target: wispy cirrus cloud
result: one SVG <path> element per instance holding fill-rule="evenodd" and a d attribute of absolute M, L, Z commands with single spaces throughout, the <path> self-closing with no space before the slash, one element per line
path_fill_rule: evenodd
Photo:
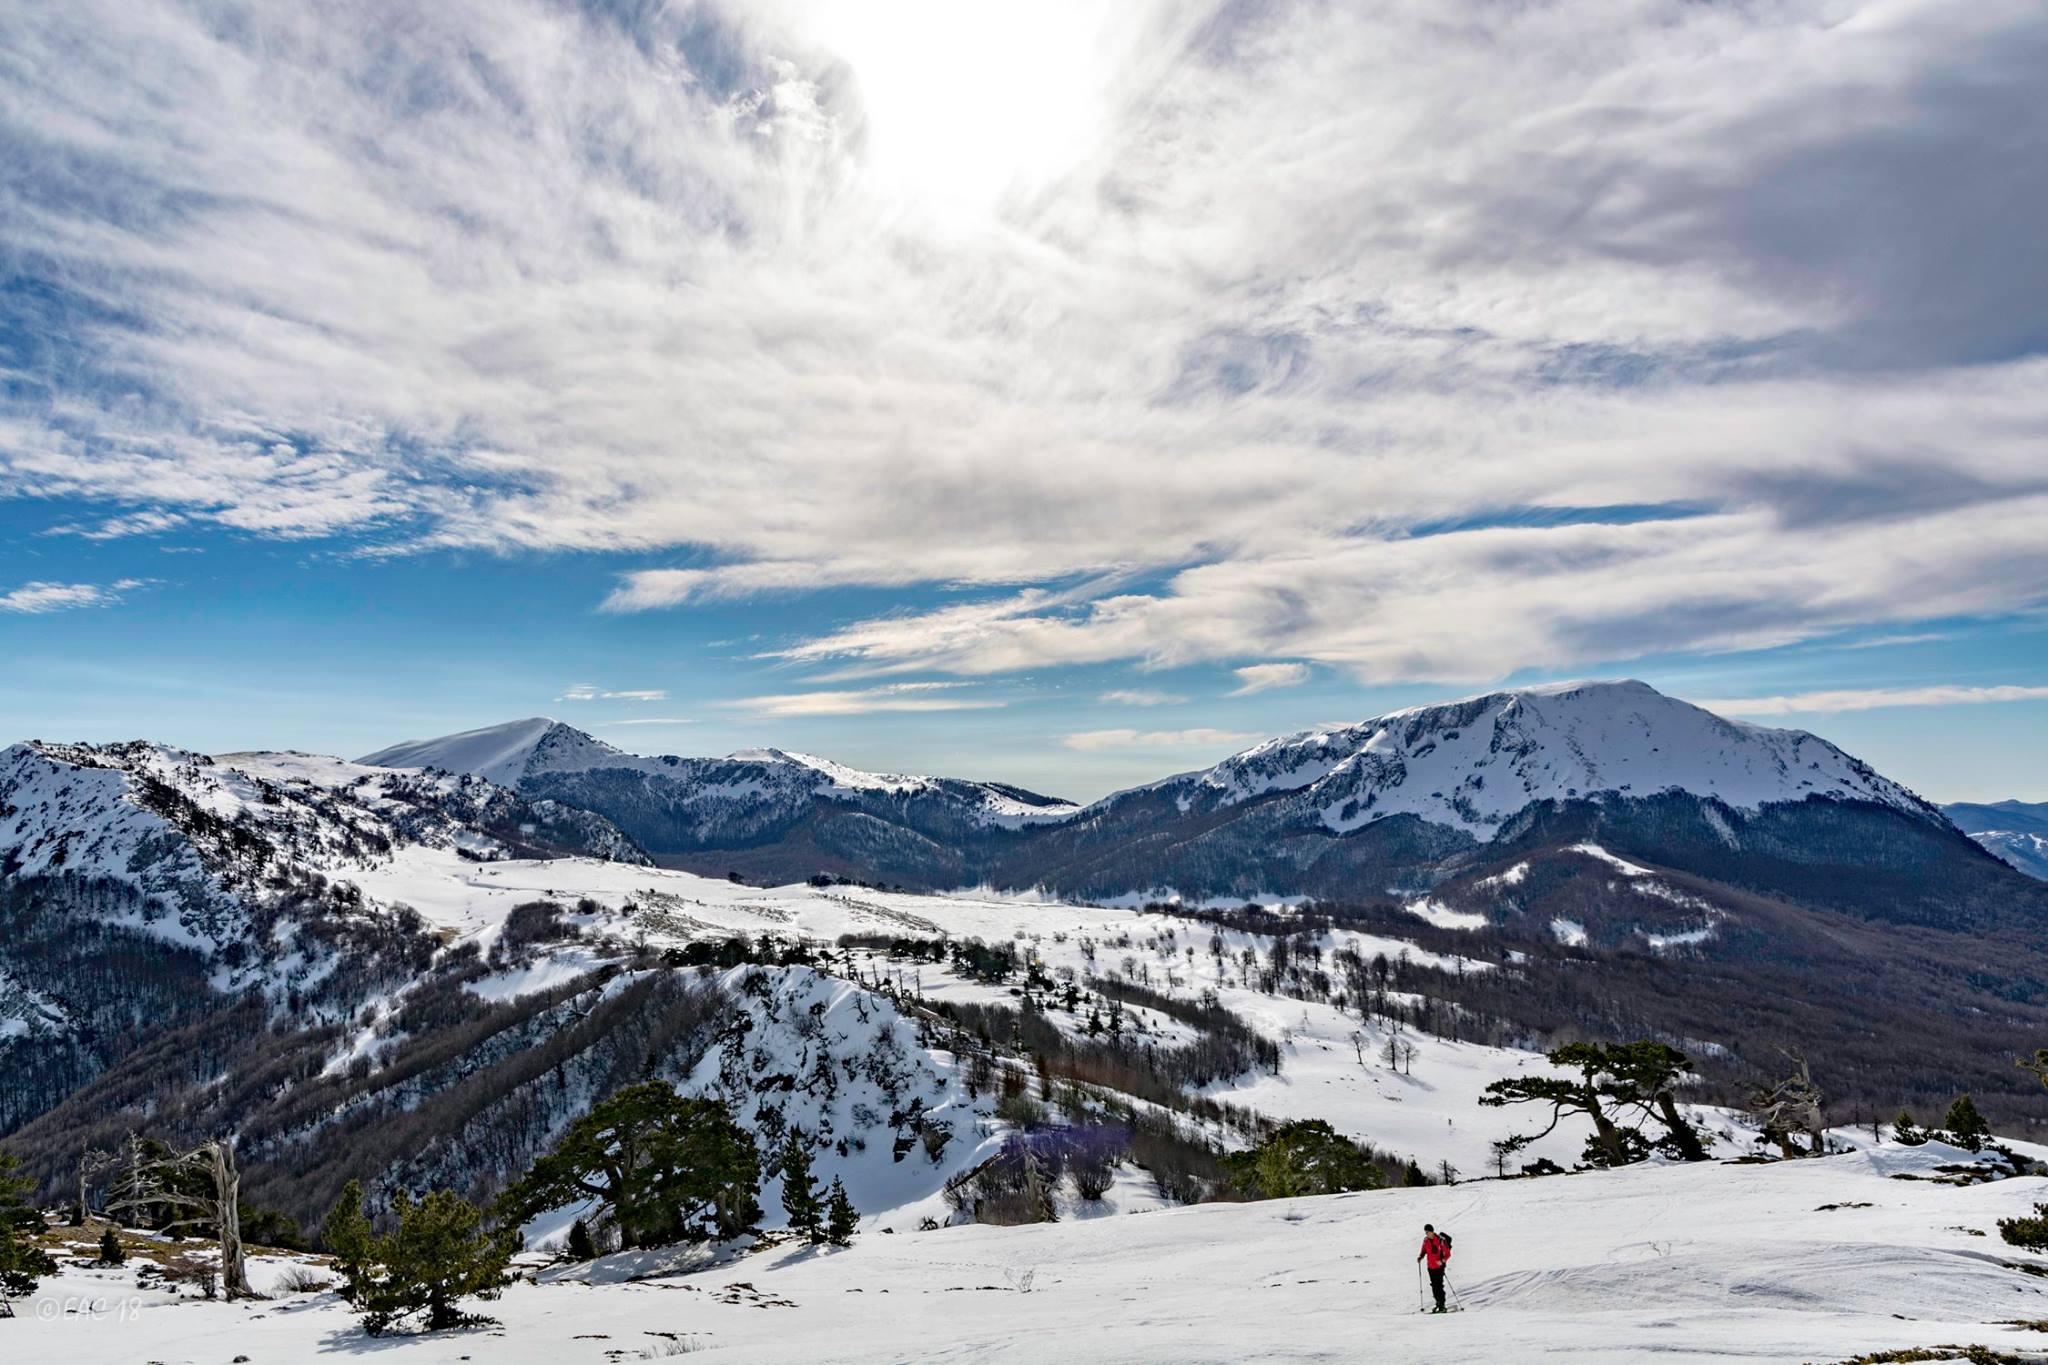
<path fill-rule="evenodd" d="M 555 700 L 580 702 L 595 701 L 625 701 L 645 703 L 663 701 L 669 698 L 665 689 L 613 690 L 603 689 L 591 684 L 573 684 Z"/>
<path fill-rule="evenodd" d="M 1098 700 L 1105 704 L 1138 707 L 1152 707 L 1185 703 L 1189 699 L 1185 696 L 1147 688 L 1121 688 L 1107 690 L 1099 695 Z"/>
<path fill-rule="evenodd" d="M 0 612 L 28 615 L 46 614 L 74 609 L 109 606 L 121 601 L 125 595 L 146 585 L 147 580 L 127 578 L 104 584 L 34 581 L 0 594 Z"/>
<path fill-rule="evenodd" d="M 1242 745 L 1260 738 L 1257 734 L 1212 728 L 1197 727 L 1188 729 L 1146 731 L 1124 728 L 1095 730 L 1067 734 L 1061 739 L 1064 747 L 1075 750 L 1090 751 L 1132 748 L 1211 748 Z"/>
<path fill-rule="evenodd" d="M 723 705 L 762 717 L 791 718 L 887 713 L 937 712 L 994 709 L 1004 706 L 1002 701 L 959 694 L 962 684 L 943 682 L 894 683 L 865 689 L 811 691 L 744 698 Z"/>
<path fill-rule="evenodd" d="M 882 610 L 799 641 L 789 655 L 849 673 L 994 673 L 1074 662 L 1209 663 L 1282 656 L 1376 680 L 1464 680 L 1666 650 L 1741 647 L 2041 603 L 2048 396 L 2048 271 L 2033 228 L 2048 211 L 2048 154 L 2036 101 L 2048 16 L 2034 0 L 1793 0 L 1774 6 L 1180 5 L 981 7 L 948 30 L 948 61 L 925 61 L 900 9 L 805 3 L 580 6 L 543 0 L 446 0 L 402 27 L 378 6 L 256 7 L 226 25 L 208 5 L 84 0 L 1 15 L 0 135 L 9 145 L 0 245 L 38 287 L 0 295 L 0 326 L 42 339 L 59 380 L 0 397 L 0 496 L 102 504 L 80 536 L 226 532 L 387 552 L 444 546 L 629 555 L 603 607 L 633 613 L 830 587 L 975 589 L 942 610 Z M 1164 581 L 1073 593 L 1059 584 L 1136 570 Z M 1617 509 L 1687 507 L 1650 531 Z M 1617 508 L 1605 521 L 1502 514 Z"/>
<path fill-rule="evenodd" d="M 1308 665 L 1296 662 L 1279 662 L 1239 667 L 1232 671 L 1239 680 L 1239 686 L 1226 695 L 1235 697 L 1250 695 L 1269 690 L 1300 685 L 1308 680 L 1311 671 Z"/>
<path fill-rule="evenodd" d="M 1730 715 L 1777 716 L 1796 714 L 1830 714 L 1896 707 L 1974 705 L 2048 699 L 2048 686 L 2004 685 L 1991 686 L 1935 685 L 1914 687 L 1824 690 L 1762 697 L 1705 699 L 1694 703 L 1708 710 Z"/>

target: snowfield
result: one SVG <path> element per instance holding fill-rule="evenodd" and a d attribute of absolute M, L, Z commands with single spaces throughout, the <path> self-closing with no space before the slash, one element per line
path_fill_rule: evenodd
<path fill-rule="evenodd" d="M 628 1282 L 594 1283 L 648 1263 L 614 1256 L 583 1276 L 517 1284 L 487 1308 L 502 1325 L 465 1332 L 367 1339 L 333 1294 L 286 1295 L 265 1303 L 226 1305 L 135 1290 L 131 1273 L 68 1267 L 5 1327 L 9 1359 L 42 1362 L 300 1362 L 348 1355 L 407 1363 L 488 1361 L 591 1365 L 704 1350 L 726 1361 L 1453 1362 L 1839 1362 L 1874 1350 L 1979 1344 L 2008 1352 L 2041 1352 L 2048 1337 L 2015 1322 L 2048 1318 L 2048 1281 L 2012 1268 L 2022 1257 L 1998 1240 L 1994 1223 L 2048 1197 L 2048 1181 L 2029 1177 L 1962 1187 L 1928 1178 L 1969 1155 L 1933 1143 L 1768 1165 L 1644 1166 L 1613 1172 L 1237 1205 L 1210 1205 L 1022 1228 L 969 1226 L 885 1235 L 871 1229 L 847 1250 L 776 1248 L 706 1268 Z M 1466 1311 L 1443 1318 L 1419 1314 L 1414 1256 L 1425 1220 L 1455 1234 L 1452 1282 Z M 258 1260 L 256 1283 L 272 1282 L 288 1261 Z"/>

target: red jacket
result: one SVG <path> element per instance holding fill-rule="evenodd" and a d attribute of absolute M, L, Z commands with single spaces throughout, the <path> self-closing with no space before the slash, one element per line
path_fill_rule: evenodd
<path fill-rule="evenodd" d="M 1432 1233 L 1424 1237 L 1418 1259 L 1426 1259 L 1428 1268 L 1432 1270 L 1442 1269 L 1446 1265 L 1451 1253 L 1449 1245 L 1437 1234 Z"/>

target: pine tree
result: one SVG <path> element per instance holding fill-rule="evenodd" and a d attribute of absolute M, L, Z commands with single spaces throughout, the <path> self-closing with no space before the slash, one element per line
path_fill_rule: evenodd
<path fill-rule="evenodd" d="M 99 1243 L 98 1264 L 105 1266 L 118 1266 L 125 1263 L 125 1252 L 118 1237 L 112 1228 L 108 1228 L 103 1233 Z"/>
<path fill-rule="evenodd" d="M 342 1279 L 342 1296 L 352 1302 L 361 1302 L 359 1295 L 370 1269 L 374 1248 L 373 1229 L 363 1209 L 363 1191 L 359 1181 L 351 1180 L 344 1188 L 339 1199 L 327 1215 L 322 1228 L 322 1239 L 326 1248 L 333 1257 L 336 1270 Z"/>
<path fill-rule="evenodd" d="M 839 1177 L 834 1176 L 827 1202 L 826 1229 L 827 1237 L 835 1245 L 848 1246 L 858 1229 L 858 1214 Z"/>
<path fill-rule="evenodd" d="M 54 1273 L 57 1268 L 53 1260 L 31 1236 L 43 1226 L 41 1215 L 27 1202 L 35 1181 L 17 1174 L 18 1158 L 0 1154 L 0 1293 L 10 1297 L 26 1297 L 34 1292 L 41 1276 Z"/>
<path fill-rule="evenodd" d="M 1943 1129 L 1956 1144 L 1973 1152 L 1981 1150 L 1985 1139 L 1992 1135 L 1988 1124 L 1977 1109 L 1970 1095 L 1964 1093 L 1953 1102 L 1944 1118 Z"/>
<path fill-rule="evenodd" d="M 1893 1122 L 1893 1135 L 1895 1140 L 1903 1145 L 1923 1145 L 1928 1139 L 1927 1133 L 1918 1126 L 1910 1111 L 1902 1109 Z"/>
<path fill-rule="evenodd" d="M 721 1100 L 682 1097 L 665 1081 L 650 1081 L 616 1092 L 570 1126 L 551 1152 L 536 1162 L 529 1173 L 502 1196 L 497 1210 L 501 1221 L 516 1225 L 543 1211 L 595 1198 L 607 1207 L 625 1248 L 638 1248 L 691 1240 L 737 1238 L 753 1228 L 760 1216 L 757 1194 L 762 1163 L 752 1136 L 737 1124 Z"/>
<path fill-rule="evenodd" d="M 505 1266 L 518 1245 L 517 1228 L 494 1231 L 484 1229 L 481 1211 L 450 1191 L 434 1191 L 415 1202 L 402 1192 L 393 1203 L 398 1225 L 390 1235 L 368 1239 L 356 1248 L 358 1258 L 350 1262 L 351 1295 L 369 1335 L 380 1335 L 405 1317 L 419 1314 L 427 1331 L 484 1324 L 490 1320 L 458 1311 L 457 1302 L 464 1297 L 495 1298 L 503 1287 Z M 354 1240 L 353 1221 L 346 1206 L 338 1206 L 327 1222 L 344 1242 Z M 359 1190 L 353 1216 L 361 1218 Z"/>
<path fill-rule="evenodd" d="M 568 1259 L 575 1262 L 586 1262 L 596 1259 L 598 1253 L 585 1220 L 578 1218 L 572 1225 L 566 1242 L 565 1253 Z"/>
<path fill-rule="evenodd" d="M 1224 1158 L 1224 1163 L 1243 1192 L 1265 1198 L 1284 1198 L 1383 1188 L 1386 1178 L 1365 1149 L 1337 1132 L 1323 1120 L 1304 1120 L 1283 1125 L 1265 1137 L 1256 1148 Z"/>
<path fill-rule="evenodd" d="M 792 1231 L 802 1232 L 814 1243 L 825 1240 L 821 1202 L 812 1171 L 809 1149 L 798 1130 L 792 1128 L 787 1134 L 780 1158 L 782 1173 L 782 1202 Z"/>

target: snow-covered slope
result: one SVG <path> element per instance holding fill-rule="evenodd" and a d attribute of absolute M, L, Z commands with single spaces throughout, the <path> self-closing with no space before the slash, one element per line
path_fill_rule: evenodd
<path fill-rule="evenodd" d="M 296 753 L 246 753 L 217 758 L 156 744 L 69 745 L 31 742 L 0 749 L 0 860 L 17 878 L 51 875 L 127 884 L 143 894 L 152 929 L 192 946 L 228 941 L 238 931 L 232 914 L 263 886 L 293 871 L 344 879 L 375 871 L 417 848 L 481 858 L 510 856 L 514 850 L 488 831 L 539 836 L 552 826 L 560 844 L 630 861 L 646 861 L 599 816 L 527 801 L 488 781 L 461 775 L 398 772 Z"/>
<path fill-rule="evenodd" d="M 173 1029 L 249 998 L 298 1024 L 319 1013 L 346 1016 L 371 994 L 418 971 L 425 922 L 412 911 L 410 897 L 487 860 L 537 853 L 584 852 L 643 864 L 647 859 L 607 821 L 586 811 L 526 798 L 477 777 L 370 768 L 298 754 L 205 755 L 139 742 L 107 745 L 16 744 L 0 753 L 0 1069 L 27 1068 L 32 1074 L 0 1095 L 0 1130 L 43 1110 L 160 1029 Z"/>
<path fill-rule="evenodd" d="M 2048 1294 L 2036 1259 L 2003 1246 L 1994 1225 L 2048 1194 L 2048 1182 L 2029 1177 L 1963 1187 L 1940 1181 L 1967 1154 L 1932 1144 L 1758 1167 L 1721 1164 L 1192 1208 L 1023 1228 L 868 1229 L 848 1250 L 785 1247 L 743 1258 L 616 1256 L 576 1270 L 545 1270 L 478 1308 L 503 1321 L 500 1329 L 367 1338 L 333 1292 L 231 1304 L 136 1288 L 134 1269 L 90 1269 L 90 1238 L 4 1329 L 25 1359 L 127 1365 L 144 1341 L 149 1358 L 171 1365 L 232 1360 L 299 1361 L 357 1352 L 402 1365 L 475 1359 L 518 1365 L 596 1365 L 706 1351 L 732 1361 L 1219 1362 L 1667 1362 L 1671 1365 L 1895 1359 L 1938 1361 L 2039 1359 Z M 1464 1311 L 1442 1318 L 1419 1314 L 1415 1251 L 1425 1221 L 1455 1234 L 1451 1281 Z M 272 1287 L 286 1263 L 264 1256 L 251 1266 L 260 1288 Z"/>
<path fill-rule="evenodd" d="M 1485 839 L 1531 803 L 1682 792 L 1746 810 L 1813 797 L 1868 801 L 1924 819 L 1940 818 L 1927 803 L 1824 740 L 1807 733 L 1732 722 L 1635 681 L 1571 683 L 1498 692 L 1445 704 L 1401 710 L 1353 725 L 1309 731 L 1268 741 L 1211 767 L 1161 783 L 1185 803 L 1201 799 L 1228 805 L 1277 792 L 1298 793 L 1332 832 L 1349 831 L 1393 815 L 1408 814 Z"/>
<path fill-rule="evenodd" d="M 470 773 L 513 787 L 548 745 L 549 735 L 558 729 L 572 734 L 580 733 L 547 717 L 533 717 L 437 738 L 397 744 L 357 760 L 363 765 L 392 768 L 430 768 L 459 773 Z"/>
<path fill-rule="evenodd" d="M 2027 831 L 1988 830 L 1970 832 L 1970 837 L 1987 850 L 2020 871 L 2039 879 L 2048 879 L 2048 835 Z"/>

